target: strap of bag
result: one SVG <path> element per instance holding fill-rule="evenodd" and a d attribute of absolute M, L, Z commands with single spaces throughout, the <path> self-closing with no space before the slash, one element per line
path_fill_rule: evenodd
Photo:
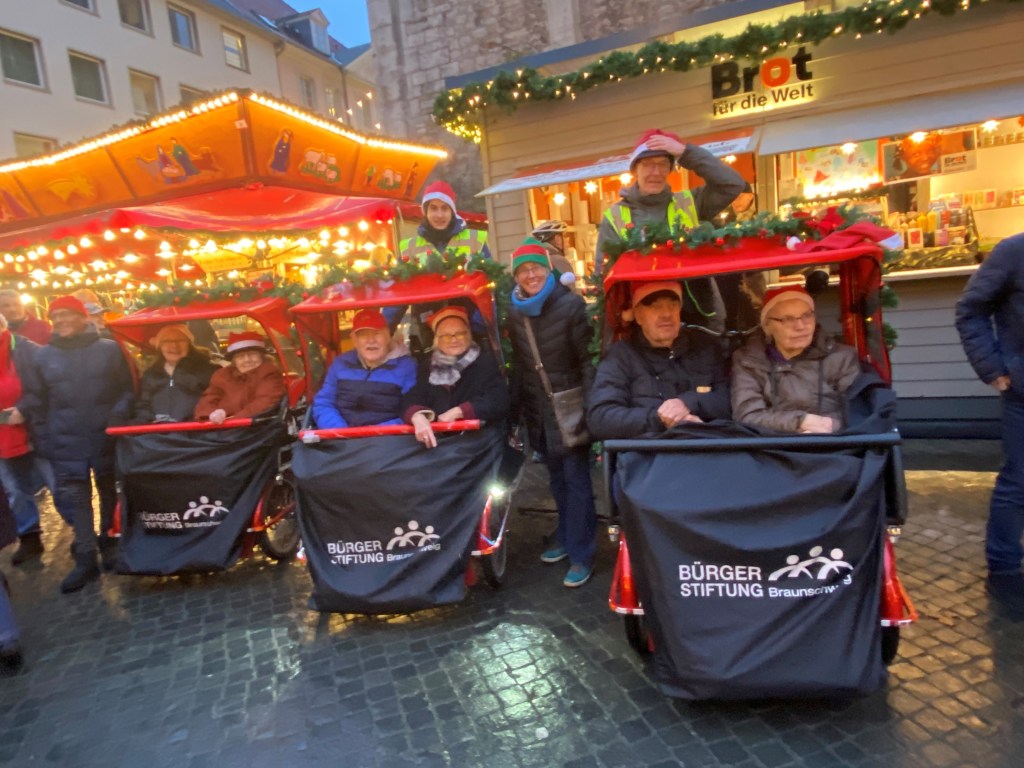
<path fill-rule="evenodd" d="M 535 337 L 529 317 L 523 316 L 525 332 L 535 363 L 534 367 L 539 376 L 546 395 L 549 400 L 554 396 L 550 382 L 543 365 Z"/>

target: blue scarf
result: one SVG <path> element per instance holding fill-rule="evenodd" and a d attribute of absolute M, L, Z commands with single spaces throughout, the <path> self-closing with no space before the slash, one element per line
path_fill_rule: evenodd
<path fill-rule="evenodd" d="M 544 285 L 538 293 L 529 297 L 523 297 L 519 287 L 514 288 L 511 295 L 511 301 L 514 308 L 521 313 L 530 317 L 539 317 L 545 301 L 551 294 L 558 283 L 557 282 L 553 271 L 548 276 Z"/>

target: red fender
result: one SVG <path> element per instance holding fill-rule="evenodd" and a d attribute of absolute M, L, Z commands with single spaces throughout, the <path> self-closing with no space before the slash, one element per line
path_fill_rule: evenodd
<path fill-rule="evenodd" d="M 882 626 L 900 626 L 907 625 L 918 620 L 918 614 L 906 590 L 902 584 L 897 572 L 894 548 L 892 540 L 889 536 L 885 534 L 883 549 L 883 581 L 880 610 Z"/>

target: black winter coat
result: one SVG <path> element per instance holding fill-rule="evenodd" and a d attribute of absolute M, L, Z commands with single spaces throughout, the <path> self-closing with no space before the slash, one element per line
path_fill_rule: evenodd
<path fill-rule="evenodd" d="M 1011 390 L 1024 398 L 1024 233 L 1002 240 L 970 279 L 956 307 L 956 325 L 967 357 L 978 376 L 984 383 L 990 383 L 1001 376 L 1008 375 L 1011 381 Z"/>
<path fill-rule="evenodd" d="M 83 476 L 91 469 L 101 473 L 113 471 L 113 440 L 104 433 L 109 424 L 126 422 L 132 413 L 133 383 L 128 363 L 116 342 L 100 338 L 94 327 L 84 332 L 68 337 L 53 336 L 50 345 L 38 348 L 28 377 L 23 379 L 26 414 L 37 442 L 36 451 L 52 462 L 56 473 Z"/>
<path fill-rule="evenodd" d="M 556 284 L 552 293 L 545 301 L 539 316 L 532 319 L 511 306 L 506 327 L 513 348 L 513 372 L 511 385 L 512 407 L 512 423 L 525 422 L 532 447 L 555 457 L 564 451 L 552 406 L 544 391 L 524 329 L 524 323 L 531 322 L 544 367 L 555 393 L 583 386 L 585 396 L 589 392 L 594 380 L 594 368 L 588 347 L 592 336 L 592 328 L 588 320 L 585 303 L 581 297 L 560 284 Z"/>
<path fill-rule="evenodd" d="M 615 343 L 598 367 L 596 379 L 588 403 L 587 423 L 594 439 L 627 439 L 665 431 L 665 427 L 656 412 L 666 399 L 678 398 L 697 416 L 706 421 L 730 418 L 730 390 L 724 356 L 717 342 L 701 333 L 682 330 L 671 348 L 652 348 L 637 326 L 630 338 Z"/>
<path fill-rule="evenodd" d="M 175 421 L 191 421 L 196 404 L 208 385 L 212 376 L 220 368 L 193 348 L 187 356 L 178 362 L 171 377 L 167 374 L 162 357 L 157 359 L 145 372 L 141 378 L 139 397 L 136 404 L 135 421 L 139 423 L 150 423 L 159 415 L 169 416 Z"/>
<path fill-rule="evenodd" d="M 436 385 L 429 383 L 430 367 L 430 357 L 421 362 L 418 369 L 416 384 L 405 396 L 404 419 L 411 423 L 412 414 L 422 410 L 431 410 L 437 416 L 454 407 L 461 406 L 465 419 L 479 419 L 491 423 L 503 422 L 508 412 L 509 406 L 508 385 L 492 352 L 481 346 L 480 356 L 461 372 L 459 380 L 452 386 Z"/>

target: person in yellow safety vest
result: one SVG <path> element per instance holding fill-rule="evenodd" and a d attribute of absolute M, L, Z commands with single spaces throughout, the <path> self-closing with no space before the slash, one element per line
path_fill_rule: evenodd
<path fill-rule="evenodd" d="M 605 259 L 604 248 L 606 243 L 619 241 L 625 234 L 628 223 L 638 226 L 651 222 L 667 222 L 675 233 L 694 227 L 701 221 L 710 221 L 744 191 L 746 183 L 740 174 L 706 150 L 693 144 L 685 144 L 677 135 L 657 129 L 645 132 L 630 155 L 630 171 L 636 181 L 620 190 L 621 199 L 607 209 L 599 227 L 595 271 L 600 277 Z M 673 194 L 667 178 L 676 164 L 702 177 L 705 185 Z"/>
<path fill-rule="evenodd" d="M 491 259 L 486 231 L 470 229 L 465 221 L 457 213 L 454 189 L 443 181 L 436 181 L 426 187 L 422 199 L 422 207 L 426 218 L 419 226 L 416 236 L 403 240 L 400 245 L 400 252 L 403 259 L 412 262 L 423 263 L 431 253 L 443 254 L 451 248 L 468 258 L 478 256 Z"/>

